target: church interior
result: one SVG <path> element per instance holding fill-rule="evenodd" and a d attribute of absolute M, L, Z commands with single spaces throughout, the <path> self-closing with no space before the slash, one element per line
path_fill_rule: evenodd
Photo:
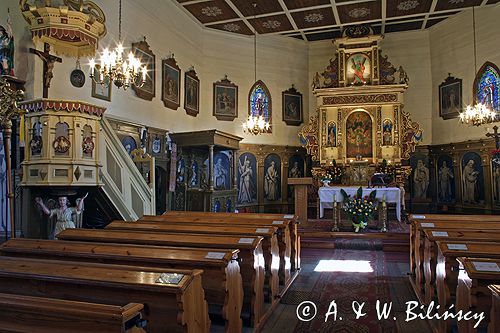
<path fill-rule="evenodd" d="M 500 333 L 500 91 L 499 0 L 1 0 L 0 10 L 0 332 L 58 333 L 75 332 L 301 333 L 305 332 L 374 333 Z"/>

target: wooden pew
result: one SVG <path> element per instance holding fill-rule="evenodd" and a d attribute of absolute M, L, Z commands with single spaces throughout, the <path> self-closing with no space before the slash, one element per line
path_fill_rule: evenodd
<path fill-rule="evenodd" d="M 458 270 L 459 266 L 457 260 L 458 257 L 466 256 L 488 258 L 496 258 L 500 259 L 500 243 L 464 241 L 459 242 L 453 241 L 437 241 L 436 245 L 438 252 L 436 271 L 436 282 L 438 301 L 440 308 L 440 314 L 451 305 L 455 296 L 458 280 Z M 451 332 L 451 326 L 449 321 L 439 320 L 439 332 Z"/>
<path fill-rule="evenodd" d="M 147 270 L 130 266 L 107 265 L 91 263 L 47 260 L 0 256 L 0 292 L 60 299 L 115 305 L 134 303 L 143 303 L 145 307 L 144 317 L 148 322 L 146 331 L 151 333 L 162 332 L 209 332 L 210 324 L 208 317 L 208 312 L 201 281 L 202 270 L 160 270 L 151 268 Z M 168 283 L 168 277 L 165 273 L 175 274 L 181 280 L 176 283 Z"/>
<path fill-rule="evenodd" d="M 416 259 L 419 254 L 418 249 L 415 247 L 418 243 L 416 239 L 418 234 L 417 231 L 419 227 L 419 221 L 427 225 L 431 225 L 437 222 L 443 223 L 447 225 L 452 225 L 458 222 L 467 222 L 470 226 L 471 222 L 494 223 L 500 223 L 500 216 L 496 215 L 459 215 L 437 214 L 421 214 L 423 215 L 412 214 L 409 218 L 411 223 L 410 228 L 410 273 L 413 277 L 416 273 Z M 420 255 L 423 255 L 423 251 Z"/>
<path fill-rule="evenodd" d="M 292 249 L 291 250 L 291 270 L 294 271 L 300 269 L 300 237 L 298 233 L 298 225 L 300 222 L 297 215 L 291 214 L 256 213 L 225 213 L 203 212 L 169 211 L 163 214 L 163 216 L 181 216 L 211 217 L 213 218 L 218 216 L 233 217 L 240 219 L 247 219 L 286 220 L 290 221 L 289 227 L 290 231 Z M 149 216 L 145 216 L 146 220 Z"/>
<path fill-rule="evenodd" d="M 131 303 L 124 306 L 118 306 L 47 298 L 0 293 L 0 332 L 32 333 L 65 333 L 69 332 L 78 333 L 140 333 L 147 332 L 141 328 L 146 324 L 142 319 L 143 304 Z"/>
<path fill-rule="evenodd" d="M 127 230 L 153 232 L 182 233 L 180 234 L 191 233 L 202 234 L 244 236 L 259 236 L 263 237 L 262 248 L 263 248 L 265 265 L 265 284 L 267 287 L 268 301 L 272 302 L 277 298 L 279 291 L 279 279 L 278 272 L 280 264 L 279 251 L 277 237 L 277 227 L 248 227 L 221 225 L 197 225 L 162 222 L 154 223 L 156 222 L 143 223 L 139 221 L 134 222 L 114 221 L 107 225 L 106 229 L 117 230 Z"/>
<path fill-rule="evenodd" d="M 457 311 L 462 310 L 464 313 L 470 311 L 474 313 L 479 313 L 484 312 L 485 318 L 481 323 L 479 327 L 486 327 L 489 323 L 490 319 L 491 301 L 491 294 L 488 285 L 500 283 L 500 259 L 474 258 L 467 258 L 461 257 L 457 259 L 460 264 L 460 272 L 459 272 L 456 301 L 456 307 Z M 458 321 L 458 333 L 474 333 L 478 330 L 473 328 L 475 321 Z"/>
<path fill-rule="evenodd" d="M 113 230 L 67 229 L 57 235 L 59 240 L 111 243 L 185 247 L 235 249 L 240 249 L 240 270 L 243 284 L 244 294 L 243 308 L 242 313 L 248 314 L 249 321 L 248 325 L 258 326 L 263 316 L 263 309 L 264 299 L 263 295 L 264 283 L 264 268 L 262 244 L 262 237 L 246 237 L 220 236 L 189 234 L 183 234 L 181 238 L 177 233 L 165 233 Z"/>
<path fill-rule="evenodd" d="M 244 219 L 233 220 L 233 217 L 225 217 L 221 214 L 216 216 L 208 217 L 191 217 L 186 214 L 185 216 L 172 216 L 168 215 L 150 216 L 145 216 L 138 221 L 142 223 L 154 223 L 163 222 L 183 224 L 206 225 L 227 225 L 247 227 L 251 226 L 256 228 L 275 227 L 279 228 L 278 238 L 278 242 L 280 258 L 279 279 L 280 284 L 283 285 L 287 284 L 291 276 L 291 263 L 290 258 L 292 247 L 290 232 L 290 220 Z"/>
<path fill-rule="evenodd" d="M 202 283 L 209 306 L 222 315 L 226 322 L 225 327 L 225 332 L 241 332 L 242 328 L 241 312 L 243 300 L 243 291 L 239 265 L 237 261 L 239 250 L 229 250 L 219 249 L 215 250 L 194 248 L 159 247 L 140 245 L 79 242 L 23 239 L 19 238 L 7 241 L 0 246 L 0 254 L 6 256 L 13 256 L 37 259 L 63 260 L 93 262 L 108 264 L 127 265 L 162 269 L 203 269 Z"/>
<path fill-rule="evenodd" d="M 468 241 L 489 242 L 500 241 L 500 232 L 486 232 L 482 230 L 469 230 L 459 231 L 456 229 L 448 229 L 424 228 L 425 242 L 424 258 L 422 265 L 424 268 L 424 303 L 427 304 L 435 297 L 435 287 L 436 269 L 438 252 L 437 250 L 436 241 Z"/>
<path fill-rule="evenodd" d="M 500 332 L 500 284 L 495 284 L 497 285 L 491 285 L 488 287 L 490 291 L 492 294 L 492 304 L 490 314 L 490 323 L 488 326 L 488 333 L 496 333 Z"/>
<path fill-rule="evenodd" d="M 468 230 L 480 229 L 483 228 L 495 230 L 500 230 L 500 224 L 489 222 L 478 222 L 470 223 L 446 221 L 415 220 L 412 224 L 412 226 L 415 230 L 413 236 L 410 237 L 411 246 L 410 249 L 410 279 L 414 288 L 418 294 L 423 294 L 424 273 L 425 275 L 423 264 L 424 259 L 425 239 L 424 230 L 431 229 L 436 229 L 436 231 L 441 228 L 449 229 Z"/>

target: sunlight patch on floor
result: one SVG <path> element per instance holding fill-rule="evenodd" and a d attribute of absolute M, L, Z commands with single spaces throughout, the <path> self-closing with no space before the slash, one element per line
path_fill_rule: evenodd
<path fill-rule="evenodd" d="M 369 273 L 374 271 L 369 261 L 363 260 L 320 260 L 318 264 L 313 271 L 318 272 L 348 272 Z"/>

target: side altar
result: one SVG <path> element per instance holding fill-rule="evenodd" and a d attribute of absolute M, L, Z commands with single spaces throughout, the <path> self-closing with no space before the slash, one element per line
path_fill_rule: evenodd
<path fill-rule="evenodd" d="M 314 164 L 313 175 L 321 179 L 333 168 L 342 171 L 335 174 L 334 182 L 347 186 L 367 186 L 375 173 L 390 173 L 391 179 L 390 185 L 401 189 L 401 201 L 404 201 L 404 188 L 411 171 L 408 161 L 422 137 L 422 130 L 419 124 L 411 120 L 410 113 L 404 109 L 404 95 L 410 84 L 409 77 L 401 65 L 397 68 L 390 63 L 387 56 L 383 54 L 379 46 L 383 36 L 373 34 L 373 30 L 367 26 L 354 26 L 344 29 L 343 37 L 333 41 L 336 50 L 335 55 L 322 73 L 317 72 L 313 78 L 312 87 L 316 102 L 316 113 L 311 114 L 309 123 L 301 129 L 299 136 Z"/>

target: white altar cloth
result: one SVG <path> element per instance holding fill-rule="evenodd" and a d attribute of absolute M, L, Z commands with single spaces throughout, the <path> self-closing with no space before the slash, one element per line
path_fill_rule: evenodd
<path fill-rule="evenodd" d="M 335 197 L 338 203 L 343 202 L 343 197 L 341 193 L 341 189 L 344 189 L 345 192 L 352 197 L 355 195 L 359 187 L 321 187 L 318 192 L 319 197 L 320 201 L 320 217 L 322 218 L 324 215 L 324 208 L 333 208 L 333 202 Z M 401 221 L 401 191 L 398 187 L 378 188 L 369 188 L 363 187 L 363 196 L 368 195 L 374 190 L 376 190 L 376 198 L 381 202 L 385 193 L 385 201 L 388 203 L 396 203 L 396 214 L 398 221 Z"/>

